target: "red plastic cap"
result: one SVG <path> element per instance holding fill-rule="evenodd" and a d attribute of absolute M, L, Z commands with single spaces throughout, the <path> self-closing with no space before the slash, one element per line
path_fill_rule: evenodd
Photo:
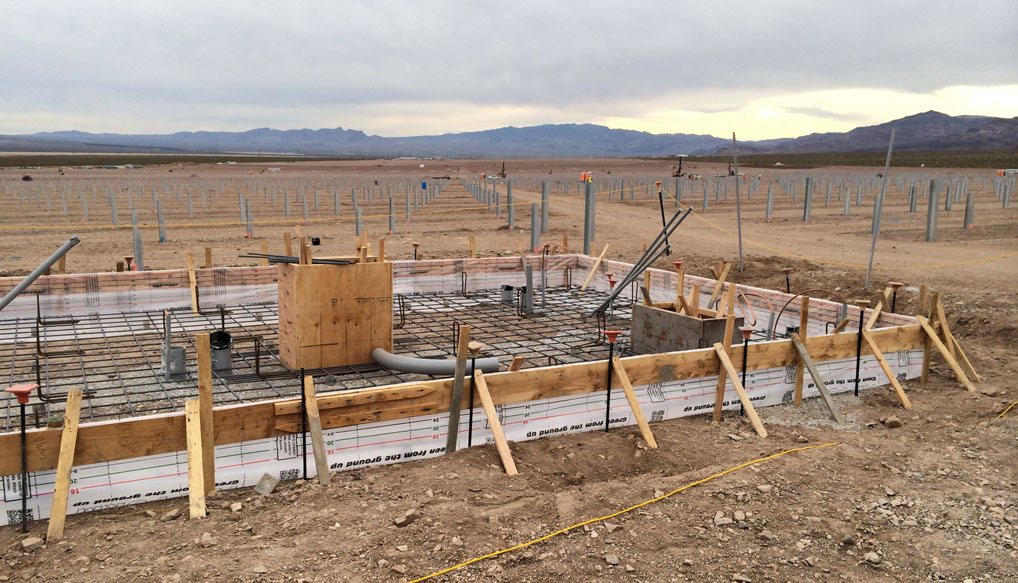
<path fill-rule="evenodd" d="M 750 327 L 740 327 L 740 330 L 743 336 L 744 340 L 748 340 L 751 336 L 752 332 L 753 334 L 754 329 Z"/>
<path fill-rule="evenodd" d="M 6 389 L 4 391 L 15 395 L 19 404 L 26 404 L 28 403 L 31 392 L 39 388 L 39 384 L 29 384 L 16 384 Z"/>
<path fill-rule="evenodd" d="M 618 281 L 619 280 L 609 279 L 608 278 L 608 282 L 610 286 L 610 287 L 614 287 L 614 286 Z"/>
<path fill-rule="evenodd" d="M 676 270 L 681 270 L 684 263 L 684 261 L 674 261 L 673 264 L 675 266 Z"/>
<path fill-rule="evenodd" d="M 616 342 L 617 338 L 623 331 L 609 331 L 607 330 L 603 332 L 607 336 L 609 343 L 613 344 Z"/>

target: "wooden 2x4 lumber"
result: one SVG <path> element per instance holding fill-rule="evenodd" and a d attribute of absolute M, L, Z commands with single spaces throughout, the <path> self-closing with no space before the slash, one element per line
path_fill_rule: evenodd
<path fill-rule="evenodd" d="M 732 264 L 725 262 L 720 274 L 717 278 L 717 283 L 707 303 L 708 308 L 712 307 L 714 302 L 719 296 L 725 287 L 725 283 Z"/>
<path fill-rule="evenodd" d="M 713 414 L 713 421 L 717 422 L 721 421 L 724 398 L 727 369 L 723 367 L 719 360 L 718 367 L 717 384 Z M 726 316 L 725 328 L 723 339 L 723 343 L 718 343 L 727 354 L 731 350 L 732 344 L 732 338 L 734 331 L 734 316 Z"/>
<path fill-rule="evenodd" d="M 527 358 L 521 355 L 518 355 L 513 357 L 512 361 L 508 369 L 511 372 L 519 371 L 522 367 L 526 359 Z"/>
<path fill-rule="evenodd" d="M 800 357 L 797 362 L 796 369 L 794 396 L 794 406 L 798 407 L 802 405 L 802 394 L 805 369 L 804 362 L 800 352 Z M 807 296 L 801 296 L 799 330 L 800 338 L 809 337 L 807 332 L 809 317 L 808 319 L 810 298 Z"/>
<path fill-rule="evenodd" d="M 197 354 L 198 390 L 200 407 L 201 425 L 201 443 L 205 494 L 209 494 L 214 490 L 215 478 L 213 397 L 210 350 L 210 333 L 199 333 L 197 337 Z"/>
<path fill-rule="evenodd" d="M 947 348 L 937 335 L 926 319 L 922 316 L 917 316 L 916 318 L 920 325 L 934 345 L 945 359 L 958 379 L 968 391 L 975 391 L 975 388 L 967 377 L 957 361 L 950 353 Z"/>
<path fill-rule="evenodd" d="M 582 295 L 591 281 L 608 250 L 610 244 L 606 244 L 602 251 L 596 259 L 592 267 L 578 293 L 578 295 Z"/>
<path fill-rule="evenodd" d="M 196 275 L 193 255 L 189 252 L 187 255 L 187 268 L 189 281 L 192 311 L 195 315 L 199 315 L 200 309 L 198 301 L 198 295 Z"/>
<path fill-rule="evenodd" d="M 326 486 L 330 484 L 330 471 L 319 412 L 315 395 L 315 386 L 313 378 L 307 374 L 304 378 L 305 384 L 304 389 L 307 417 L 307 427 L 311 437 L 317 477 L 320 484 Z"/>
<path fill-rule="evenodd" d="M 184 413 L 162 415 L 82 424 L 79 429 L 74 463 L 82 465 L 176 452 L 187 449 Z M 438 379 L 320 396 L 319 405 L 334 399 L 351 401 L 351 408 L 322 411 L 322 422 L 325 429 L 355 425 L 363 422 L 404 418 L 448 411 L 453 379 Z M 495 404 L 504 405 L 562 396 L 583 394 L 606 389 L 603 362 L 585 362 L 485 375 Z M 679 352 L 633 356 L 622 359 L 631 382 L 636 386 L 715 376 L 721 363 L 712 348 Z M 296 405 L 299 419 L 299 398 L 224 406 L 213 410 L 216 446 L 267 438 L 283 434 L 276 429 L 276 408 Z M 50 470 L 57 467 L 61 432 L 57 429 L 28 429 L 28 471 Z M 789 340 L 749 344 L 749 371 L 794 365 L 799 356 Z M 816 363 L 855 357 L 857 337 L 854 333 L 810 337 L 803 341 Z M 871 337 L 889 352 L 921 348 L 926 332 L 917 325 L 883 328 L 870 332 Z M 20 473 L 20 435 L 16 432 L 0 434 L 0 476 Z M 398 398 L 404 392 L 414 398 L 428 393 L 430 400 L 416 403 Z M 375 416 L 376 401 L 392 401 L 388 411 Z M 735 346 L 731 352 L 732 361 L 741 361 L 743 346 Z"/>
<path fill-rule="evenodd" d="M 188 468 L 189 515 L 191 519 L 206 517 L 207 512 L 205 501 L 201 436 L 200 409 L 200 402 L 196 398 L 185 401 L 186 433 L 187 438 L 186 445 Z"/>
<path fill-rule="evenodd" d="M 765 438 L 767 437 L 767 432 L 759 418 L 753 405 L 739 379 L 726 350 L 723 344 L 719 343 L 714 343 L 714 350 L 718 357 L 720 366 L 726 373 L 733 386 L 754 429 L 759 436 Z"/>
<path fill-rule="evenodd" d="M 470 325 L 462 325 L 459 329 L 459 338 L 457 348 L 457 355 L 455 367 L 455 373 L 452 391 L 450 399 L 450 410 L 447 433 L 446 453 L 451 453 L 457 451 L 460 412 L 462 408 L 462 398 L 463 394 L 470 333 Z"/>
<path fill-rule="evenodd" d="M 482 371 L 478 370 L 473 373 L 474 384 L 492 433 L 497 451 L 507 475 L 518 475 L 518 471 L 507 442 L 484 375 Z"/>
<path fill-rule="evenodd" d="M 871 330 L 879 318 L 883 310 L 881 304 L 879 304 L 873 308 L 869 317 L 865 322 L 863 329 L 865 331 Z"/>
<path fill-rule="evenodd" d="M 806 348 L 798 334 L 792 333 L 790 338 L 799 355 L 801 360 L 810 373 L 814 383 L 821 395 L 833 418 L 837 424 L 843 425 L 844 421 L 833 401 L 832 397 L 826 387 L 826 383 L 816 367 Z"/>
<path fill-rule="evenodd" d="M 82 391 L 78 389 L 68 389 L 63 422 L 58 463 L 52 503 L 46 538 L 48 542 L 53 542 L 63 537 L 70 483 L 70 477 L 73 464 L 80 414 Z"/>
<path fill-rule="evenodd" d="M 654 448 L 658 447 L 656 441 L 648 423 L 643 413 L 638 400 L 624 366 L 618 356 L 613 356 L 612 371 L 615 377 L 619 382 L 623 389 L 628 403 L 642 437 L 649 447 Z"/>
<path fill-rule="evenodd" d="M 936 307 L 936 315 L 941 324 L 941 329 L 944 336 L 945 344 L 962 367 L 971 380 L 978 382 L 982 379 L 975 370 L 961 346 L 951 332 L 946 317 L 941 298 L 938 297 Z"/>
<path fill-rule="evenodd" d="M 904 408 L 911 408 L 911 402 L 898 381 L 893 371 L 890 367 L 879 348 L 871 336 L 869 331 L 863 330 L 862 336 L 868 347 L 896 393 Z"/>

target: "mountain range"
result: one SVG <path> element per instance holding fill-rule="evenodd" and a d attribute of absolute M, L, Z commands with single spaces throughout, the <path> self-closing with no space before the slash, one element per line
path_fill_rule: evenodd
<path fill-rule="evenodd" d="M 549 124 L 529 127 L 507 127 L 482 131 L 388 138 L 344 128 L 284 130 L 262 128 L 241 132 L 181 132 L 170 134 L 123 134 L 62 131 L 0 137 L 0 151 L 69 152 L 145 152 L 326 155 L 368 157 L 414 156 L 467 157 L 612 157 L 729 154 L 732 146 L 727 139 L 706 135 L 676 133 L 659 134 L 587 124 Z M 739 142 L 739 153 L 827 153 L 885 151 L 891 128 L 896 128 L 895 151 L 994 150 L 1018 150 L 1018 117 L 950 116 L 933 110 L 877 125 L 856 128 L 845 133 L 814 133 L 803 137 Z"/>

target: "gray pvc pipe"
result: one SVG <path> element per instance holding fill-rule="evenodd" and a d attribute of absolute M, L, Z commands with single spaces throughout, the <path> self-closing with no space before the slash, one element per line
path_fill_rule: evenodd
<path fill-rule="evenodd" d="M 5 296 L 0 301 L 0 310 L 2 310 L 9 304 L 47 270 L 72 248 L 81 241 L 75 236 L 73 236 L 58 249 L 45 261 L 41 264 L 20 283 Z"/>
<path fill-rule="evenodd" d="M 455 374 L 456 359 L 435 359 L 417 358 L 395 355 L 381 348 L 377 348 L 372 351 L 373 360 L 383 367 L 401 372 L 451 376 Z M 499 372 L 500 363 L 496 357 L 489 358 L 477 358 L 476 363 L 478 369 L 485 373 Z M 467 358 L 467 373 L 470 374 L 471 359 Z"/>

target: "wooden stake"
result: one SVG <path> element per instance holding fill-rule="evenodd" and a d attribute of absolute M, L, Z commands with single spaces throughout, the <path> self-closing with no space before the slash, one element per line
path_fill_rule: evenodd
<path fill-rule="evenodd" d="M 925 336 L 923 343 L 923 362 L 920 380 L 922 384 L 926 384 L 928 381 L 930 366 L 932 361 L 933 347 L 930 336 Z M 928 298 L 923 304 L 921 312 L 924 315 L 929 314 L 932 323 L 936 323 L 936 315 L 935 310 L 930 309 L 928 313 L 926 309 L 932 307 Z M 939 297 L 939 292 L 933 292 L 932 297 L 932 304 L 935 305 Z"/>
<path fill-rule="evenodd" d="M 644 284 L 643 282 L 643 287 L 646 291 L 644 297 L 644 301 L 645 305 L 651 305 L 652 303 L 650 294 L 651 286 L 651 275 L 649 269 L 644 271 L 643 276 Z"/>
<path fill-rule="evenodd" d="M 457 354 L 453 386 L 450 401 L 449 418 L 447 432 L 446 454 L 457 451 L 460 412 L 462 408 L 462 403 L 470 330 L 470 325 L 461 325 L 459 329 L 459 338 L 457 348 Z"/>
<path fill-rule="evenodd" d="M 480 399 L 491 430 L 497 451 L 507 475 L 517 475 L 518 472 L 498 417 L 495 407 L 482 371 L 477 369 L 473 374 L 475 389 Z"/>
<path fill-rule="evenodd" d="M 642 437 L 649 447 L 654 448 L 658 447 L 655 439 L 647 421 L 646 420 L 625 369 L 619 357 L 614 355 L 612 370 L 615 376 L 619 381 L 625 393 L 629 405 L 633 413 L 636 422 Z"/>
<path fill-rule="evenodd" d="M 283 237 L 284 239 L 284 245 L 285 255 L 291 257 L 293 256 L 292 243 L 291 239 L 291 235 L 289 232 L 285 232 Z"/>
<path fill-rule="evenodd" d="M 58 261 L 58 273 L 62 275 L 66 273 L 66 255 L 62 255 Z"/>
<path fill-rule="evenodd" d="M 268 242 L 264 238 L 261 242 L 261 254 L 268 254 Z M 263 258 L 261 261 L 261 265 L 265 266 L 270 264 L 267 258 Z"/>
<path fill-rule="evenodd" d="M 69 493 L 70 477 L 73 464 L 74 452 L 76 445 L 82 395 L 82 391 L 78 389 L 68 389 L 64 415 L 56 477 L 52 504 L 46 538 L 47 542 L 53 542 L 63 537 Z"/>
<path fill-rule="evenodd" d="M 862 336 L 864 340 L 897 394 L 904 408 L 908 409 L 912 406 L 909 399 L 897 379 L 893 371 L 885 360 L 881 351 L 868 331 L 863 331 Z"/>
<path fill-rule="evenodd" d="M 606 253 L 610 245 L 606 244 L 601 253 L 597 258 L 589 273 L 579 291 L 577 295 L 582 295 L 592 279 L 595 273 L 597 268 L 600 264 Z"/>
<path fill-rule="evenodd" d="M 791 340 L 798 353 L 801 360 L 810 373 L 814 383 L 816 386 L 836 423 L 840 425 L 844 425 L 844 420 L 837 409 L 827 388 L 824 380 L 820 374 L 801 339 L 798 334 L 794 333 L 791 336 Z"/>
<path fill-rule="evenodd" d="M 950 353 L 947 348 L 936 334 L 926 318 L 917 315 L 916 319 L 934 345 L 945 359 L 957 378 L 967 390 L 974 392 L 975 388 L 965 374 L 956 360 Z"/>
<path fill-rule="evenodd" d="M 472 259 L 477 257 L 476 253 L 475 242 L 475 235 L 471 234 L 469 237 L 469 258 Z"/>
<path fill-rule="evenodd" d="M 187 265 L 190 289 L 191 301 L 193 313 L 196 315 L 200 315 L 200 307 L 198 301 L 198 294 L 194 261 L 192 253 L 187 253 Z"/>
<path fill-rule="evenodd" d="M 307 418 L 307 426 L 312 440 L 313 452 L 318 480 L 321 485 L 326 486 L 330 484 L 331 478 L 324 439 L 313 377 L 307 374 L 304 378 L 305 383 L 304 390 Z"/>
<path fill-rule="evenodd" d="M 191 519 L 204 518 L 207 513 L 205 499 L 201 437 L 200 404 L 197 399 L 186 400 L 185 409 L 188 473 L 189 513 Z"/>
<path fill-rule="evenodd" d="M 976 382 L 982 380 L 972 365 L 967 356 L 951 332 L 949 328 L 946 316 L 941 299 L 938 296 L 935 308 L 937 318 L 941 325 L 941 330 L 944 337 L 945 344 L 965 371 L 967 376 L 972 380 Z"/>
<path fill-rule="evenodd" d="M 928 287 L 927 284 L 921 284 L 920 287 L 919 310 L 919 314 L 923 315 L 927 314 Z"/>
<path fill-rule="evenodd" d="M 208 494 L 214 491 L 215 481 L 214 435 L 213 418 L 213 396 L 210 351 L 210 333 L 198 333 L 197 338 L 197 347 L 198 357 L 197 362 L 199 403 L 200 407 L 201 434 L 204 486 L 204 493 Z"/>
<path fill-rule="evenodd" d="M 884 309 L 883 303 L 878 303 L 871 311 L 871 315 L 866 321 L 863 328 L 864 332 L 872 329 Z M 886 306 L 886 310 L 890 311 L 889 306 Z"/>
<path fill-rule="evenodd" d="M 851 318 L 846 317 L 839 323 L 833 331 L 832 334 L 836 334 L 842 332 L 848 325 L 851 321 Z"/>
<path fill-rule="evenodd" d="M 767 438 L 767 432 L 759 418 L 752 403 L 740 381 L 737 373 L 734 368 L 724 345 L 720 343 L 714 343 L 714 349 L 718 356 L 721 364 L 720 369 L 726 372 L 742 404 L 746 414 L 757 434 L 761 437 Z"/>
<path fill-rule="evenodd" d="M 568 235 L 564 233 L 563 232 L 562 239 L 562 251 L 565 255 L 569 253 L 568 244 Z"/>
<path fill-rule="evenodd" d="M 204 268 L 212 268 L 212 250 L 209 246 L 204 248 L 205 254 L 205 261 Z"/>
<path fill-rule="evenodd" d="M 802 396 L 805 366 L 805 362 L 800 353 L 796 367 L 794 402 L 794 406 L 798 407 L 802 405 Z M 799 328 L 800 337 L 807 337 L 809 305 L 809 296 L 802 296 L 801 299 Z"/>
<path fill-rule="evenodd" d="M 509 367 L 509 372 L 513 372 L 517 371 L 521 369 L 525 361 L 526 357 L 518 355 L 513 357 L 512 361 Z"/>
<path fill-rule="evenodd" d="M 691 309 L 690 316 L 699 318 L 700 308 L 699 309 L 701 289 L 700 284 L 694 284 L 691 293 L 688 303 L 689 308 Z"/>
<path fill-rule="evenodd" d="M 724 400 L 725 384 L 727 371 L 723 366 L 719 368 L 713 415 L 713 421 L 718 423 L 721 419 Z M 734 317 L 728 316 L 726 320 L 723 343 L 717 343 L 726 351 L 730 350 L 732 342 L 732 338 L 734 330 Z"/>
<path fill-rule="evenodd" d="M 717 280 L 717 284 L 714 289 L 707 303 L 707 308 L 712 308 L 716 299 L 718 299 L 719 295 L 725 287 L 725 282 L 731 267 L 731 263 L 724 263 L 724 266 Z"/>

